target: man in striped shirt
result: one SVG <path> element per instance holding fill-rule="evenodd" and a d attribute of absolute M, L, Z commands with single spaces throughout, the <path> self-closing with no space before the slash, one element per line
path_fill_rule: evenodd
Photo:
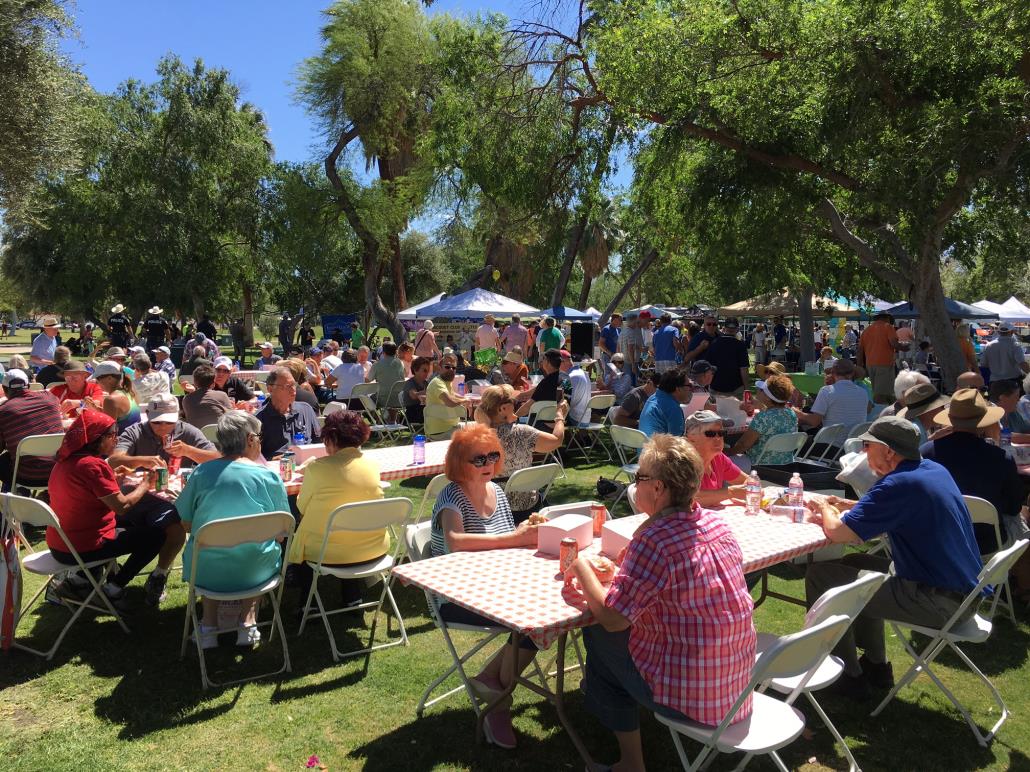
<path fill-rule="evenodd" d="M 17 448 L 22 439 L 31 435 L 63 433 L 61 406 L 58 398 L 48 391 L 29 391 L 29 379 L 26 373 L 19 369 L 10 369 L 4 376 L 3 385 L 7 400 L 0 407 L 0 442 L 7 450 L 7 455 L 0 457 L 0 477 L 6 489 L 10 492 Z M 19 464 L 19 484 L 31 486 L 46 486 L 54 461 L 46 458 L 26 457 Z"/>

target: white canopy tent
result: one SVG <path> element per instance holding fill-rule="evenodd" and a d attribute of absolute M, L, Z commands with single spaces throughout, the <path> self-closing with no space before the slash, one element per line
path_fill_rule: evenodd
<path fill-rule="evenodd" d="M 1024 304 L 1016 298 L 1012 296 L 1002 304 L 1002 310 L 999 315 L 1003 320 L 1019 322 L 1030 322 L 1030 307 Z"/>
<path fill-rule="evenodd" d="M 417 312 L 420 309 L 439 302 L 443 298 L 445 293 L 440 293 L 420 303 L 412 306 L 401 311 L 397 314 L 398 319 L 405 321 L 413 321 L 417 319 Z"/>
<path fill-rule="evenodd" d="M 508 297 L 479 288 L 475 288 L 464 293 L 444 298 L 438 302 L 421 306 L 416 310 L 416 319 L 440 318 L 480 320 L 490 313 L 499 318 L 509 318 L 512 314 L 517 313 L 523 316 L 535 316 L 539 314 L 537 309 Z"/>

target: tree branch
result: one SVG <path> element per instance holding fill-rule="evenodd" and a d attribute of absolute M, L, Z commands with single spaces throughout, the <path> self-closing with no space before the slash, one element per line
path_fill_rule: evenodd
<path fill-rule="evenodd" d="M 905 274 L 887 267 L 870 245 L 851 231 L 832 202 L 828 198 L 824 198 L 819 204 L 818 209 L 828 222 L 835 238 L 854 253 L 865 266 L 883 279 L 907 294 L 910 293 L 912 282 Z"/>

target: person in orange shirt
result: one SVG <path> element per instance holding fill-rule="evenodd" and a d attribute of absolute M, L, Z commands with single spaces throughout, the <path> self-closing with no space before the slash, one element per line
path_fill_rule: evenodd
<path fill-rule="evenodd" d="M 884 312 L 876 314 L 873 323 L 863 331 L 859 341 L 857 364 L 867 371 L 871 380 L 874 399 L 877 404 L 890 404 L 894 401 L 893 386 L 895 374 L 895 357 L 899 347 L 897 334 L 894 328 L 891 316 Z"/>

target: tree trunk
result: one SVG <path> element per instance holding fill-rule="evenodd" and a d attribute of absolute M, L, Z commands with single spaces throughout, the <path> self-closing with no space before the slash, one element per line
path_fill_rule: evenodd
<path fill-rule="evenodd" d="M 399 234 L 394 233 L 389 236 L 390 244 L 393 291 L 394 306 L 399 311 L 408 307 L 408 302 L 406 294 L 406 286 L 403 271 L 403 266 L 401 256 L 400 239 Z"/>
<path fill-rule="evenodd" d="M 577 220 L 569 234 L 565 249 L 563 262 L 551 300 L 551 307 L 564 305 L 564 298 L 571 275 L 588 222 L 588 214 L 584 213 Z"/>
<path fill-rule="evenodd" d="M 812 302 L 813 294 L 811 288 L 805 288 L 795 293 L 799 308 L 799 327 L 800 333 L 799 346 L 800 352 L 799 369 L 803 370 L 806 362 L 815 361 L 814 346 Z"/>
<path fill-rule="evenodd" d="M 583 283 L 580 292 L 578 304 L 576 305 L 576 309 L 581 310 L 586 310 L 588 299 L 592 283 L 592 277 L 584 273 Z"/>
<path fill-rule="evenodd" d="M 597 324 L 602 327 L 607 323 L 611 315 L 617 309 L 623 298 L 636 283 L 640 278 L 651 266 L 658 257 L 658 251 L 652 246 L 645 255 L 641 262 L 618 291 L 603 311 L 601 316 Z"/>
<path fill-rule="evenodd" d="M 255 344 L 253 332 L 254 324 L 253 297 L 253 288 L 249 285 L 244 285 L 243 290 L 243 315 L 244 341 L 245 346 L 252 348 Z"/>
<path fill-rule="evenodd" d="M 911 301 L 920 313 L 922 323 L 932 343 L 935 356 L 942 370 L 943 388 L 953 392 L 958 375 L 966 370 L 966 363 L 944 304 L 945 298 L 939 270 L 939 262 L 935 265 L 926 265 L 931 261 L 923 260 L 920 270 L 914 278 Z"/>
<path fill-rule="evenodd" d="M 194 313 L 195 317 L 198 321 L 203 318 L 206 308 L 205 299 L 198 290 L 194 289 L 191 293 Z"/>

